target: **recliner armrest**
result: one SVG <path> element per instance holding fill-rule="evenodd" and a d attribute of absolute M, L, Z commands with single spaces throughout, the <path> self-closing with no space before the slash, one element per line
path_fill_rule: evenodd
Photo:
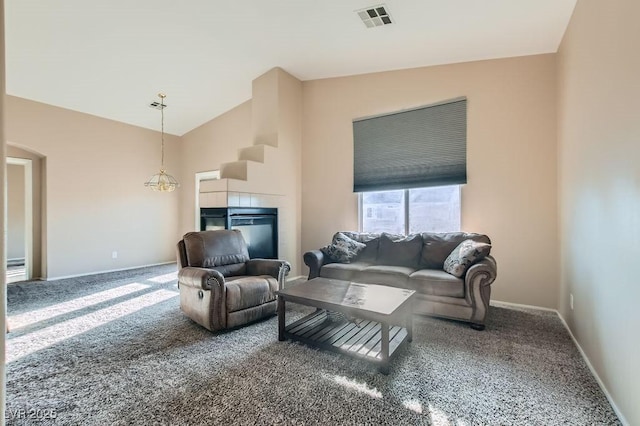
<path fill-rule="evenodd" d="M 194 267 L 184 267 L 178 273 L 178 282 L 179 286 L 185 285 L 186 286 L 206 290 L 210 290 L 214 287 L 218 288 L 222 288 L 225 282 L 224 277 L 219 271 L 211 269 Z"/>
<path fill-rule="evenodd" d="M 269 259 L 251 259 L 246 262 L 246 274 L 251 276 L 264 275 L 269 275 L 279 280 L 284 278 L 290 272 L 291 268 L 289 262 L 283 260 Z"/>
<path fill-rule="evenodd" d="M 312 250 L 305 253 L 303 258 L 305 263 L 310 269 L 308 279 L 315 278 L 319 276 L 321 267 L 328 262 L 323 252 L 319 250 Z"/>

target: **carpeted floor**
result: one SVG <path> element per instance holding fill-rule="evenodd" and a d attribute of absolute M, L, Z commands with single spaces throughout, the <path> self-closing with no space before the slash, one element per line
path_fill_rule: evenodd
<path fill-rule="evenodd" d="M 462 323 L 416 316 L 413 343 L 394 360 L 389 376 L 379 374 L 374 366 L 342 355 L 316 350 L 293 342 L 277 342 L 277 321 L 275 317 L 234 331 L 214 334 L 194 324 L 180 312 L 174 265 L 170 265 L 50 282 L 31 282 L 8 285 L 8 308 L 11 331 L 7 338 L 7 424 L 121 425 L 140 424 L 196 425 L 203 424 L 297 424 L 570 425 L 614 425 L 620 423 L 555 313 L 491 307 L 486 331 L 477 332 Z M 288 320 L 309 312 L 309 308 L 289 304 Z"/>

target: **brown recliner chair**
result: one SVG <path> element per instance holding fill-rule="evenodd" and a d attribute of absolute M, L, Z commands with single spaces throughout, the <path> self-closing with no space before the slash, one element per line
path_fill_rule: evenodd
<path fill-rule="evenodd" d="M 177 246 L 177 255 L 180 268 L 178 275 L 178 284 L 180 292 L 180 308 L 193 321 L 212 331 L 238 327 L 276 313 L 276 290 L 283 288 L 285 278 L 290 270 L 290 264 L 284 260 L 261 259 L 250 259 L 244 238 L 239 230 L 217 230 L 186 233 Z"/>

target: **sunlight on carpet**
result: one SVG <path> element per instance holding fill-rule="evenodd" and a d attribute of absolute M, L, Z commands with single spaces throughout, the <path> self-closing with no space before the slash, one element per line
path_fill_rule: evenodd
<path fill-rule="evenodd" d="M 152 292 L 76 318 L 23 335 L 7 341 L 7 364 L 14 361 L 67 339 L 88 331 L 122 317 L 178 296 L 176 292 L 165 290 L 159 290 Z"/>
<path fill-rule="evenodd" d="M 403 402 L 403 406 L 406 408 L 419 414 L 422 414 L 423 412 L 422 404 L 417 400 L 406 400 L 404 401 Z"/>
<path fill-rule="evenodd" d="M 177 270 L 176 272 L 172 272 L 167 274 L 156 276 L 148 279 L 147 281 L 149 281 L 162 284 L 171 282 L 177 280 Z"/>
<path fill-rule="evenodd" d="M 356 391 L 367 395 L 373 398 L 382 398 L 382 393 L 375 388 L 371 388 L 365 383 L 361 383 L 343 376 L 334 376 L 332 380 L 339 384 L 348 389 Z"/>
<path fill-rule="evenodd" d="M 150 286 L 139 283 L 132 283 L 127 285 L 81 297 L 46 307 L 38 310 L 30 311 L 17 315 L 8 317 L 8 321 L 13 331 L 54 317 L 59 316 L 113 299 L 139 291 L 150 288 Z"/>
<path fill-rule="evenodd" d="M 465 426 L 468 424 L 465 422 L 460 421 L 456 422 L 451 422 L 449 418 L 446 413 L 442 410 L 435 407 L 431 404 L 428 404 L 428 409 L 431 421 L 433 426 Z"/>

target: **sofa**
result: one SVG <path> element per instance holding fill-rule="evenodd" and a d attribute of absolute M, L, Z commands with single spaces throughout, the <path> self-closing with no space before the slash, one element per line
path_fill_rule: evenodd
<path fill-rule="evenodd" d="M 290 270 L 290 264 L 284 260 L 266 259 L 250 259 L 246 242 L 239 230 L 209 230 L 211 231 L 189 232 L 177 243 L 178 273 L 178 283 L 180 294 L 180 308 L 191 320 L 212 331 L 235 328 L 276 314 L 276 291 L 283 288 L 285 278 Z"/>
<path fill-rule="evenodd" d="M 304 255 L 304 262 L 309 268 L 309 279 L 320 277 L 363 283 L 384 285 L 415 290 L 414 313 L 447 318 L 468 322 L 473 329 L 484 330 L 491 292 L 491 285 L 495 280 L 497 272 L 496 260 L 490 254 L 491 242 L 488 236 L 474 233 L 423 233 L 406 236 L 383 233 L 379 234 L 351 232 L 339 232 L 334 235 L 331 244 L 320 249 L 308 251 Z"/>

